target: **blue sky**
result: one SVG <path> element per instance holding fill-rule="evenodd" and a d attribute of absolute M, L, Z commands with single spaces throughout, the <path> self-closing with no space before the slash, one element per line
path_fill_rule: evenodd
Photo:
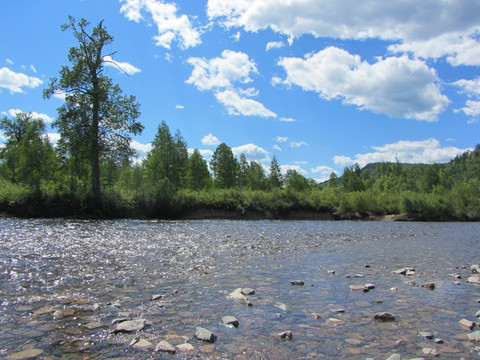
<path fill-rule="evenodd" d="M 95 25 L 101 20 L 115 40 L 107 50 L 128 75 L 108 66 L 105 72 L 129 95 L 135 95 L 140 103 L 145 130 L 132 144 L 143 156 L 163 119 L 173 132 L 179 130 L 191 149 L 198 148 L 208 161 L 219 142 L 226 142 L 238 156 L 243 152 L 248 159 L 262 162 L 267 168 L 274 154 L 284 170 L 295 169 L 307 177 L 319 180 L 327 178 L 333 170 L 341 175 L 345 166 L 358 162 L 362 166 L 375 161 L 396 161 L 418 163 L 445 162 L 480 143 L 480 2 L 476 0 L 452 1 L 448 0 L 334 1 L 312 0 L 43 0 L 1 1 L 0 9 L 0 114 L 11 117 L 18 111 L 30 112 L 49 123 L 55 119 L 62 98 L 42 99 L 42 91 L 63 65 L 68 65 L 67 52 L 76 43 L 70 31 L 62 32 L 60 27 L 71 15 L 77 19 L 85 18 Z M 49 127 L 50 137 L 53 141 L 59 136 Z"/>

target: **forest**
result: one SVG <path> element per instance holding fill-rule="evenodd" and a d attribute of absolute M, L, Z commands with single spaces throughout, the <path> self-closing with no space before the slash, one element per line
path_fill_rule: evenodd
<path fill-rule="evenodd" d="M 77 21 L 71 16 L 61 30 L 71 30 L 79 45 L 70 49 L 68 57 L 71 64 L 60 69 L 58 79 L 53 77 L 44 92 L 45 99 L 60 93 L 66 97 L 52 126 L 61 136 L 54 147 L 47 136 L 45 123 L 28 113 L 20 113 L 0 120 L 0 128 L 6 140 L 0 147 L 0 211 L 19 216 L 65 216 L 107 218 L 152 218 L 163 219 L 188 218 L 190 214 L 216 210 L 245 218 L 254 214 L 259 218 L 288 219 L 297 211 L 329 215 L 336 219 L 368 219 L 403 214 L 405 220 L 466 221 L 480 221 L 480 145 L 444 164 L 406 164 L 389 162 L 370 164 L 361 169 L 358 164 L 346 167 L 340 177 L 333 172 L 327 182 L 319 184 L 291 169 L 284 174 L 275 156 L 266 170 L 261 163 L 247 160 L 243 154 L 237 159 L 226 143 L 218 145 L 208 165 L 197 149 L 190 153 L 179 129 L 173 134 L 164 120 L 159 124 L 150 152 L 140 161 L 130 146 L 131 136 L 140 134 L 144 126 L 136 120 L 140 115 L 140 105 L 132 95 L 128 96 L 102 71 L 111 54 L 105 53 L 114 39 L 101 22 L 89 32 L 89 22 L 84 19 Z"/>

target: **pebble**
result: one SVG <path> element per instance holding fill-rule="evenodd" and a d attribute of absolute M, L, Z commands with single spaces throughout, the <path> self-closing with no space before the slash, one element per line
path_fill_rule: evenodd
<path fill-rule="evenodd" d="M 373 316 L 374 321 L 375 320 L 384 321 L 393 321 L 395 320 L 395 316 L 387 312 L 381 312 L 383 313 L 378 313 Z"/>
<path fill-rule="evenodd" d="M 214 333 L 204 328 L 200 327 L 196 327 L 195 336 L 198 340 L 207 342 L 211 342 L 211 343 L 215 342 L 215 341 L 217 337 Z"/>
<path fill-rule="evenodd" d="M 238 327 L 239 325 L 239 321 L 233 316 L 226 316 L 222 317 L 222 323 L 225 325 L 229 325 L 234 327 Z"/>
<path fill-rule="evenodd" d="M 137 320 L 124 321 L 117 323 L 115 326 L 114 332 L 116 333 L 121 332 L 133 332 L 137 331 L 142 330 L 146 327 L 147 323 L 148 322 L 144 319 L 135 319 Z"/>
<path fill-rule="evenodd" d="M 284 339 L 288 340 L 292 339 L 293 335 L 291 331 L 285 331 L 279 334 L 278 333 L 278 337 L 281 339 Z"/>
<path fill-rule="evenodd" d="M 368 292 L 368 288 L 367 288 L 363 285 L 351 285 L 349 286 L 350 290 L 355 291 L 359 291 Z"/>
<path fill-rule="evenodd" d="M 163 352 L 173 354 L 175 354 L 176 350 L 168 341 L 162 340 L 156 345 L 155 350 L 155 351 L 159 352 Z"/>
<path fill-rule="evenodd" d="M 432 282 L 427 282 L 429 283 L 425 283 L 421 285 L 421 287 L 426 288 L 430 290 L 434 290 L 435 288 L 435 284 Z"/>
<path fill-rule="evenodd" d="M 304 285 L 304 281 L 298 280 L 294 280 L 289 282 L 291 283 L 289 284 L 297 286 L 302 286 Z"/>
<path fill-rule="evenodd" d="M 434 342 L 438 344 L 442 344 L 444 343 L 443 339 L 439 338 L 435 338 L 434 341 Z"/>
<path fill-rule="evenodd" d="M 466 335 L 468 336 L 468 340 L 474 342 L 480 342 L 480 331 L 476 331 Z"/>
<path fill-rule="evenodd" d="M 140 339 L 138 340 L 132 344 L 130 345 L 134 348 L 144 350 L 153 349 L 154 347 L 152 343 L 145 339 Z"/>
<path fill-rule="evenodd" d="M 321 318 L 321 314 L 317 313 L 311 313 L 311 314 L 314 319 L 319 319 Z"/>
<path fill-rule="evenodd" d="M 336 273 L 335 270 L 327 270 L 327 273 L 331 275 L 334 275 Z"/>
<path fill-rule="evenodd" d="M 176 349 L 181 352 L 190 352 L 195 351 L 195 348 L 189 343 L 183 343 L 185 344 L 180 344 L 176 346 Z"/>
<path fill-rule="evenodd" d="M 335 318 L 330 318 L 326 320 L 326 324 L 329 325 L 336 325 L 334 326 L 338 325 L 343 324 L 343 321 L 339 319 Z"/>
<path fill-rule="evenodd" d="M 423 347 L 422 352 L 424 355 L 435 356 L 439 356 L 439 352 L 435 349 L 431 348 L 424 348 Z"/>
<path fill-rule="evenodd" d="M 364 285 L 366 289 L 367 288 L 369 290 L 375 289 L 375 285 L 370 283 Z"/>
<path fill-rule="evenodd" d="M 434 334 L 430 332 L 418 332 L 418 335 L 426 339 L 432 339 L 434 338 Z"/>
<path fill-rule="evenodd" d="M 459 321 L 459 324 L 464 327 L 470 329 L 468 330 L 472 330 L 475 325 L 475 323 L 466 319 L 463 319 Z"/>
<path fill-rule="evenodd" d="M 155 301 L 160 299 L 164 296 L 160 294 L 155 294 L 150 296 L 150 300 Z"/>

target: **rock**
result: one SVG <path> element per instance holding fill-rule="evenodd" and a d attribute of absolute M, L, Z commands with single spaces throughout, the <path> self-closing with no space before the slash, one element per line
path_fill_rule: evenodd
<path fill-rule="evenodd" d="M 368 292 L 368 288 L 367 288 L 363 285 L 351 285 L 349 286 L 350 290 L 355 291 L 359 291 Z"/>
<path fill-rule="evenodd" d="M 395 316 L 387 312 L 381 312 L 383 313 L 378 313 L 373 316 L 374 321 L 375 320 L 382 321 L 393 321 L 395 320 Z"/>
<path fill-rule="evenodd" d="M 480 316 L 480 309 L 478 312 L 477 310 L 476 317 L 479 318 Z"/>
<path fill-rule="evenodd" d="M 298 280 L 294 280 L 289 282 L 291 283 L 289 284 L 297 286 L 302 286 L 304 285 L 304 281 Z"/>
<path fill-rule="evenodd" d="M 334 326 L 343 324 L 343 321 L 339 319 L 335 318 L 330 318 L 326 320 L 326 324 L 329 325 L 334 325 Z"/>
<path fill-rule="evenodd" d="M 288 340 L 292 339 L 293 335 L 291 331 L 285 331 L 279 334 L 278 333 L 278 337 L 281 339 L 284 339 Z"/>
<path fill-rule="evenodd" d="M 407 267 L 405 267 L 391 272 L 392 274 L 401 275 L 406 275 L 408 271 L 413 272 L 415 272 L 415 268 Z"/>
<path fill-rule="evenodd" d="M 416 286 L 416 282 L 413 280 L 409 281 L 406 281 L 405 283 L 412 286 Z"/>
<path fill-rule="evenodd" d="M 95 322 L 91 322 L 86 324 L 83 326 L 90 330 L 92 330 L 105 326 L 101 323 Z"/>
<path fill-rule="evenodd" d="M 429 283 L 425 283 L 421 285 L 421 287 L 426 288 L 430 290 L 434 290 L 435 288 L 435 284 L 431 282 L 427 282 Z"/>
<path fill-rule="evenodd" d="M 284 311 L 287 311 L 288 309 L 287 305 L 283 303 L 279 302 L 277 302 L 273 305 L 278 308 L 279 308 Z"/>
<path fill-rule="evenodd" d="M 234 291 L 227 295 L 227 298 L 230 299 L 247 300 L 248 300 L 246 296 L 242 293 L 242 289 L 240 288 L 238 288 L 234 290 Z"/>
<path fill-rule="evenodd" d="M 430 332 L 418 332 L 418 335 L 426 339 L 432 339 L 434 338 L 434 334 Z"/>
<path fill-rule="evenodd" d="M 195 348 L 189 343 L 183 343 L 185 344 L 180 344 L 176 346 L 176 349 L 181 352 L 190 352 L 195 351 Z"/>
<path fill-rule="evenodd" d="M 148 322 L 144 319 L 135 319 L 137 320 L 124 321 L 117 323 L 115 326 L 114 332 L 116 333 L 121 332 L 133 332 L 137 331 L 142 330 L 146 327 L 147 323 Z"/>
<path fill-rule="evenodd" d="M 334 310 L 334 312 L 339 313 L 345 313 L 345 309 L 338 309 Z"/>
<path fill-rule="evenodd" d="M 352 277 L 357 278 L 362 278 L 365 276 L 361 274 L 356 274 Z"/>
<path fill-rule="evenodd" d="M 223 317 L 222 318 L 222 323 L 225 325 L 229 325 L 234 327 L 238 327 L 239 326 L 239 322 L 235 317 L 231 316 L 225 316 Z"/>
<path fill-rule="evenodd" d="M 468 340 L 474 342 L 480 342 L 480 331 L 476 331 L 466 335 L 468 336 Z"/>
<path fill-rule="evenodd" d="M 412 276 L 416 275 L 416 272 L 411 270 L 407 271 L 405 275 L 408 276 Z"/>
<path fill-rule="evenodd" d="M 393 287 L 389 289 L 392 291 L 396 291 L 399 289 L 397 287 Z"/>
<path fill-rule="evenodd" d="M 154 347 L 152 343 L 145 339 L 140 339 L 138 340 L 132 344 L 130 345 L 134 348 L 144 350 L 153 349 Z"/>
<path fill-rule="evenodd" d="M 175 354 L 176 350 L 168 341 L 162 340 L 156 345 L 155 350 L 155 351 L 159 352 L 163 352 L 171 354 Z"/>
<path fill-rule="evenodd" d="M 374 285 L 370 283 L 364 285 L 366 289 L 367 288 L 369 290 L 375 289 L 375 285 Z"/>
<path fill-rule="evenodd" d="M 67 316 L 71 316 L 75 314 L 75 309 L 61 309 L 63 310 L 58 310 L 53 313 L 54 318 L 60 319 Z"/>
<path fill-rule="evenodd" d="M 363 341 L 362 341 L 358 339 L 351 338 L 348 338 L 344 341 L 347 343 L 351 345 L 358 345 L 356 346 L 363 344 Z"/>
<path fill-rule="evenodd" d="M 435 349 L 431 348 L 424 348 L 423 347 L 422 352 L 424 355 L 435 356 L 439 356 L 439 352 Z"/>
<path fill-rule="evenodd" d="M 476 275 L 477 276 L 472 276 L 467 279 L 468 284 L 469 283 L 476 284 L 480 285 L 480 276 Z"/>
<path fill-rule="evenodd" d="M 331 275 L 334 275 L 336 273 L 335 270 L 327 270 L 327 273 Z"/>
<path fill-rule="evenodd" d="M 470 329 L 468 330 L 472 330 L 475 325 L 475 323 L 466 319 L 463 319 L 459 321 L 459 324 L 464 327 Z"/>
<path fill-rule="evenodd" d="M 34 315 L 42 315 L 47 313 L 51 313 L 55 312 L 55 309 L 51 307 L 47 306 L 45 306 L 38 309 L 34 312 Z"/>
<path fill-rule="evenodd" d="M 311 313 L 311 314 L 314 319 L 319 319 L 321 318 L 321 314 L 317 313 Z"/>
<path fill-rule="evenodd" d="M 164 296 L 160 294 L 153 294 L 155 295 L 151 295 L 150 298 L 151 301 L 155 301 L 160 299 Z"/>
<path fill-rule="evenodd" d="M 436 344 L 442 344 L 444 343 L 443 339 L 439 338 L 435 338 L 434 341 Z"/>
<path fill-rule="evenodd" d="M 200 346 L 200 351 L 204 353 L 213 353 L 215 350 L 215 344 L 205 344 L 207 345 Z"/>
<path fill-rule="evenodd" d="M 31 359 L 36 357 L 43 353 L 43 350 L 39 349 L 28 349 L 30 350 L 26 350 L 19 352 L 18 352 L 11 354 L 6 357 L 7 360 L 16 360 Z"/>
<path fill-rule="evenodd" d="M 474 273 L 480 273 L 480 265 L 471 265 L 471 272 Z"/>
<path fill-rule="evenodd" d="M 196 338 L 201 341 L 209 342 L 213 343 L 217 337 L 216 336 L 214 333 L 204 328 L 200 327 L 196 327 L 195 335 L 195 339 Z"/>
<path fill-rule="evenodd" d="M 401 360 L 402 358 L 400 354 L 393 354 L 386 359 L 387 360 Z"/>
<path fill-rule="evenodd" d="M 241 288 L 241 293 L 246 296 L 250 295 L 254 295 L 255 294 L 255 290 L 250 288 L 243 288 L 242 290 Z"/>
<path fill-rule="evenodd" d="M 368 268 L 372 267 L 368 264 L 364 265 L 364 268 Z"/>

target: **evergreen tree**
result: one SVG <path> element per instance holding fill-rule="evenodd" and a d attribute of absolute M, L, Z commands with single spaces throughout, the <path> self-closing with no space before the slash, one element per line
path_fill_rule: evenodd
<path fill-rule="evenodd" d="M 201 155 L 198 149 L 195 149 L 191 155 L 188 160 L 187 181 L 187 187 L 191 189 L 196 191 L 206 189 L 210 187 L 212 182 L 211 176 L 208 170 L 207 164 Z"/>
<path fill-rule="evenodd" d="M 221 143 L 216 149 L 212 157 L 211 161 L 210 166 L 212 170 L 214 179 L 214 185 L 218 188 L 231 188 L 235 186 L 237 181 L 238 171 L 239 166 L 237 161 L 233 154 L 232 150 L 225 143 Z"/>
<path fill-rule="evenodd" d="M 268 184 L 270 188 L 278 188 L 282 187 L 283 182 L 283 178 L 281 172 L 280 166 L 279 166 L 275 155 L 274 155 L 270 165 L 268 180 Z"/>

